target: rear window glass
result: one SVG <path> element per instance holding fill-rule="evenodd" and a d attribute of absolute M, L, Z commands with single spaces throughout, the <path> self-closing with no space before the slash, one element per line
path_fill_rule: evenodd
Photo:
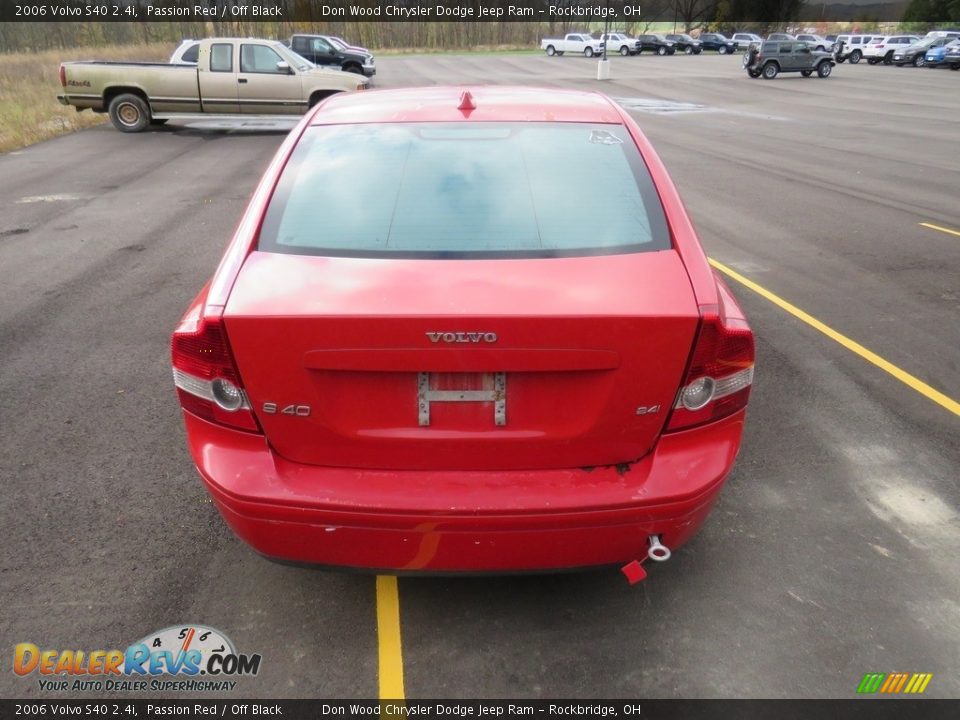
<path fill-rule="evenodd" d="M 626 128 L 620 125 L 572 123 L 401 123 L 308 127 L 283 172 L 264 219 L 259 240 L 259 250 L 300 254 L 365 257 L 545 257 L 611 254 L 666 249 L 671 245 L 663 210 L 646 167 Z"/>

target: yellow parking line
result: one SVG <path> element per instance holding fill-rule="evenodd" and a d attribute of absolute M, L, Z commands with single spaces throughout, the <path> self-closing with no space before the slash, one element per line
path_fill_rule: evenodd
<path fill-rule="evenodd" d="M 933 224 L 931 223 L 921 222 L 920 225 L 927 228 L 939 231 L 945 233 L 960 237 L 960 231 L 954 230 Z"/>
<path fill-rule="evenodd" d="M 376 582 L 377 631 L 378 635 L 378 664 L 379 698 L 383 700 L 401 700 L 405 698 L 404 687 L 398 589 L 397 578 L 393 576 L 377 576 Z"/>
<path fill-rule="evenodd" d="M 884 371 L 930 400 L 956 415 L 960 417 L 960 403 L 935 389 L 909 373 L 832 328 L 756 283 L 719 262 L 711 258 L 711 265 L 729 277 L 760 295 L 784 310 Z"/>

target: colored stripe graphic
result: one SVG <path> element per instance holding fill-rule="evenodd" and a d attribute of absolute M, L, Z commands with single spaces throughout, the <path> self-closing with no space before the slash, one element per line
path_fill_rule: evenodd
<path fill-rule="evenodd" d="M 932 673 L 866 673 L 857 687 L 856 692 L 860 694 L 872 694 L 876 693 L 885 694 L 922 694 L 933 677 Z"/>
<path fill-rule="evenodd" d="M 886 675 L 881 673 L 866 673 L 857 689 L 857 693 L 870 694 L 877 692 Z"/>

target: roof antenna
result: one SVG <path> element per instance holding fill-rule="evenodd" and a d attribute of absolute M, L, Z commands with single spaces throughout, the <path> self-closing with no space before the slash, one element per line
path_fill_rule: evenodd
<path fill-rule="evenodd" d="M 476 106 L 473 100 L 473 97 L 469 91 L 465 90 L 461 95 L 458 109 L 465 112 L 468 112 L 476 109 Z"/>

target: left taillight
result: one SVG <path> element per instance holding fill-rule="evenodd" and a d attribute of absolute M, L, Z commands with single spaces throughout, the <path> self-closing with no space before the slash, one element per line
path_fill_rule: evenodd
<path fill-rule="evenodd" d="M 753 378 L 755 354 L 754 335 L 744 319 L 723 317 L 718 307 L 701 307 L 701 322 L 689 367 L 676 399 L 665 432 L 690 428 L 726 417 L 747 406 Z"/>
<path fill-rule="evenodd" d="M 253 413 L 230 349 L 222 319 L 198 317 L 195 321 L 183 323 L 171 336 L 171 349 L 174 381 L 182 408 L 208 421 L 233 428 L 253 432 L 262 432 Z"/>
<path fill-rule="evenodd" d="M 59 80 L 61 87 L 66 87 L 66 79 L 65 68 L 62 63 L 59 67 Z"/>

